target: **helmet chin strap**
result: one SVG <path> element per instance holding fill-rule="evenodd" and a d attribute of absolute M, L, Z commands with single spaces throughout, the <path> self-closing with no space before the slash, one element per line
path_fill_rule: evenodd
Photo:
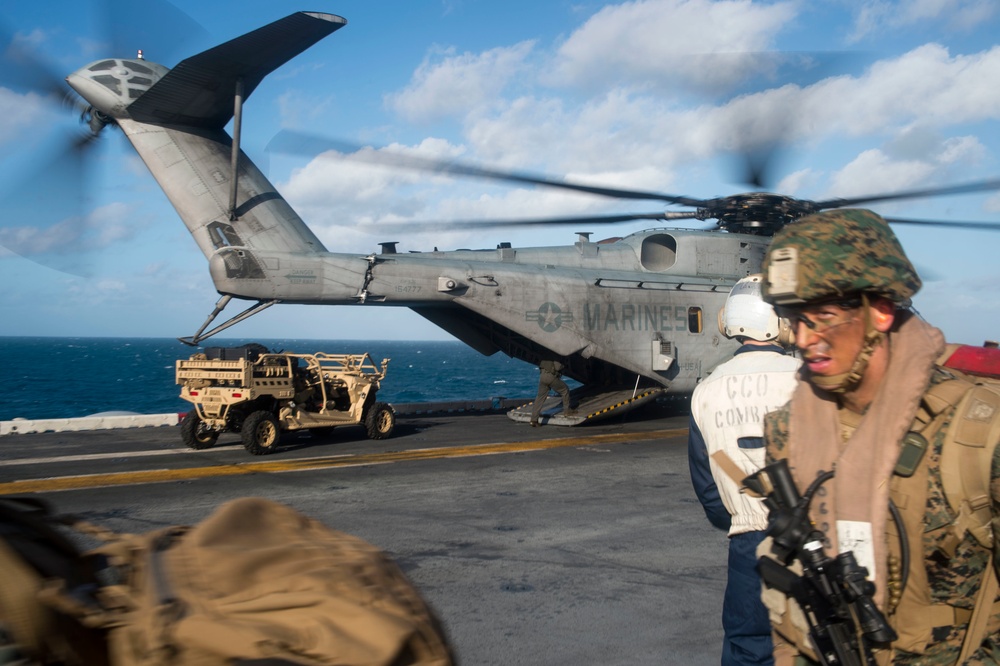
<path fill-rule="evenodd" d="M 859 385 L 874 351 L 885 337 L 884 333 L 875 329 L 872 323 L 868 297 L 863 292 L 862 297 L 862 307 L 864 311 L 865 333 L 864 344 L 856 357 L 850 369 L 846 372 L 830 376 L 811 375 L 809 381 L 819 388 L 828 392 L 836 394 L 843 394 L 853 389 Z"/>

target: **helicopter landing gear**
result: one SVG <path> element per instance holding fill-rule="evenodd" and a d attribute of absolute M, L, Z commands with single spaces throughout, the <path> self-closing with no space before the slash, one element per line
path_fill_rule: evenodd
<path fill-rule="evenodd" d="M 178 338 L 179 341 L 190 346 L 196 346 L 202 341 L 282 301 L 275 299 L 267 301 L 262 300 L 218 326 L 205 333 L 203 333 L 209 325 L 221 312 L 232 299 L 232 296 L 227 294 L 222 296 L 206 320 L 193 336 Z"/>

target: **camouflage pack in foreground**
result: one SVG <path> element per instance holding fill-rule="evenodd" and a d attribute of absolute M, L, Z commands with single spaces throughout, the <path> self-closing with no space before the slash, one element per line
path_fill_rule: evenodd
<path fill-rule="evenodd" d="M 259 344 L 236 348 L 211 348 L 176 363 L 176 382 L 181 385 L 181 397 L 195 406 L 182 421 L 182 439 L 187 446 L 196 449 L 211 448 L 223 431 L 240 433 L 244 447 L 252 454 L 259 455 L 275 451 L 282 431 L 364 424 L 369 438 L 383 439 L 391 435 L 395 424 L 395 413 L 390 405 L 375 400 L 389 360 L 384 358 L 378 367 L 367 353 L 360 355 L 317 353 L 271 353 Z"/>

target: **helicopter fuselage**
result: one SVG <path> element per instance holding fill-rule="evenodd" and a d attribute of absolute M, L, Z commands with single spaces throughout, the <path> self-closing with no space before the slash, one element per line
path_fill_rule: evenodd
<path fill-rule="evenodd" d="M 680 391 L 690 391 L 698 380 L 733 351 L 734 345 L 720 334 L 715 323 L 732 283 L 745 272 L 757 271 L 766 248 L 765 238 L 658 228 L 603 242 L 592 242 L 584 236 L 570 247 L 514 248 L 505 243 L 494 249 L 396 253 L 394 244 L 384 244 L 382 253 L 363 256 L 335 253 L 258 252 L 246 247 L 221 248 L 209 259 L 213 280 L 219 292 L 262 301 L 277 300 L 287 303 L 392 305 L 409 307 L 485 354 L 501 351 L 524 360 L 536 360 L 547 351 L 578 362 L 569 362 L 569 375 L 582 381 L 617 383 L 637 375 Z M 618 376 L 598 363 L 606 363 L 623 370 Z"/>

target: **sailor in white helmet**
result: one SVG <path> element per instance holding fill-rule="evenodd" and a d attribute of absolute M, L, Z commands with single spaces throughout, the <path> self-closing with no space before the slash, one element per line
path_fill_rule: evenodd
<path fill-rule="evenodd" d="M 771 630 L 768 614 L 760 599 L 760 582 L 756 569 L 756 550 L 767 526 L 768 511 L 761 500 L 739 493 L 739 487 L 711 456 L 721 450 L 748 476 L 764 465 L 763 415 L 782 406 L 791 398 L 800 361 L 788 352 L 793 336 L 786 321 L 778 319 L 772 307 L 761 298 L 762 275 L 751 275 L 736 282 L 719 316 L 719 327 L 722 334 L 741 343 L 733 358 L 719 365 L 696 388 L 692 396 L 689 442 L 689 465 L 695 491 L 711 523 L 729 533 L 728 580 L 724 599 L 722 622 L 725 634 L 721 666 L 773 664 Z"/>

